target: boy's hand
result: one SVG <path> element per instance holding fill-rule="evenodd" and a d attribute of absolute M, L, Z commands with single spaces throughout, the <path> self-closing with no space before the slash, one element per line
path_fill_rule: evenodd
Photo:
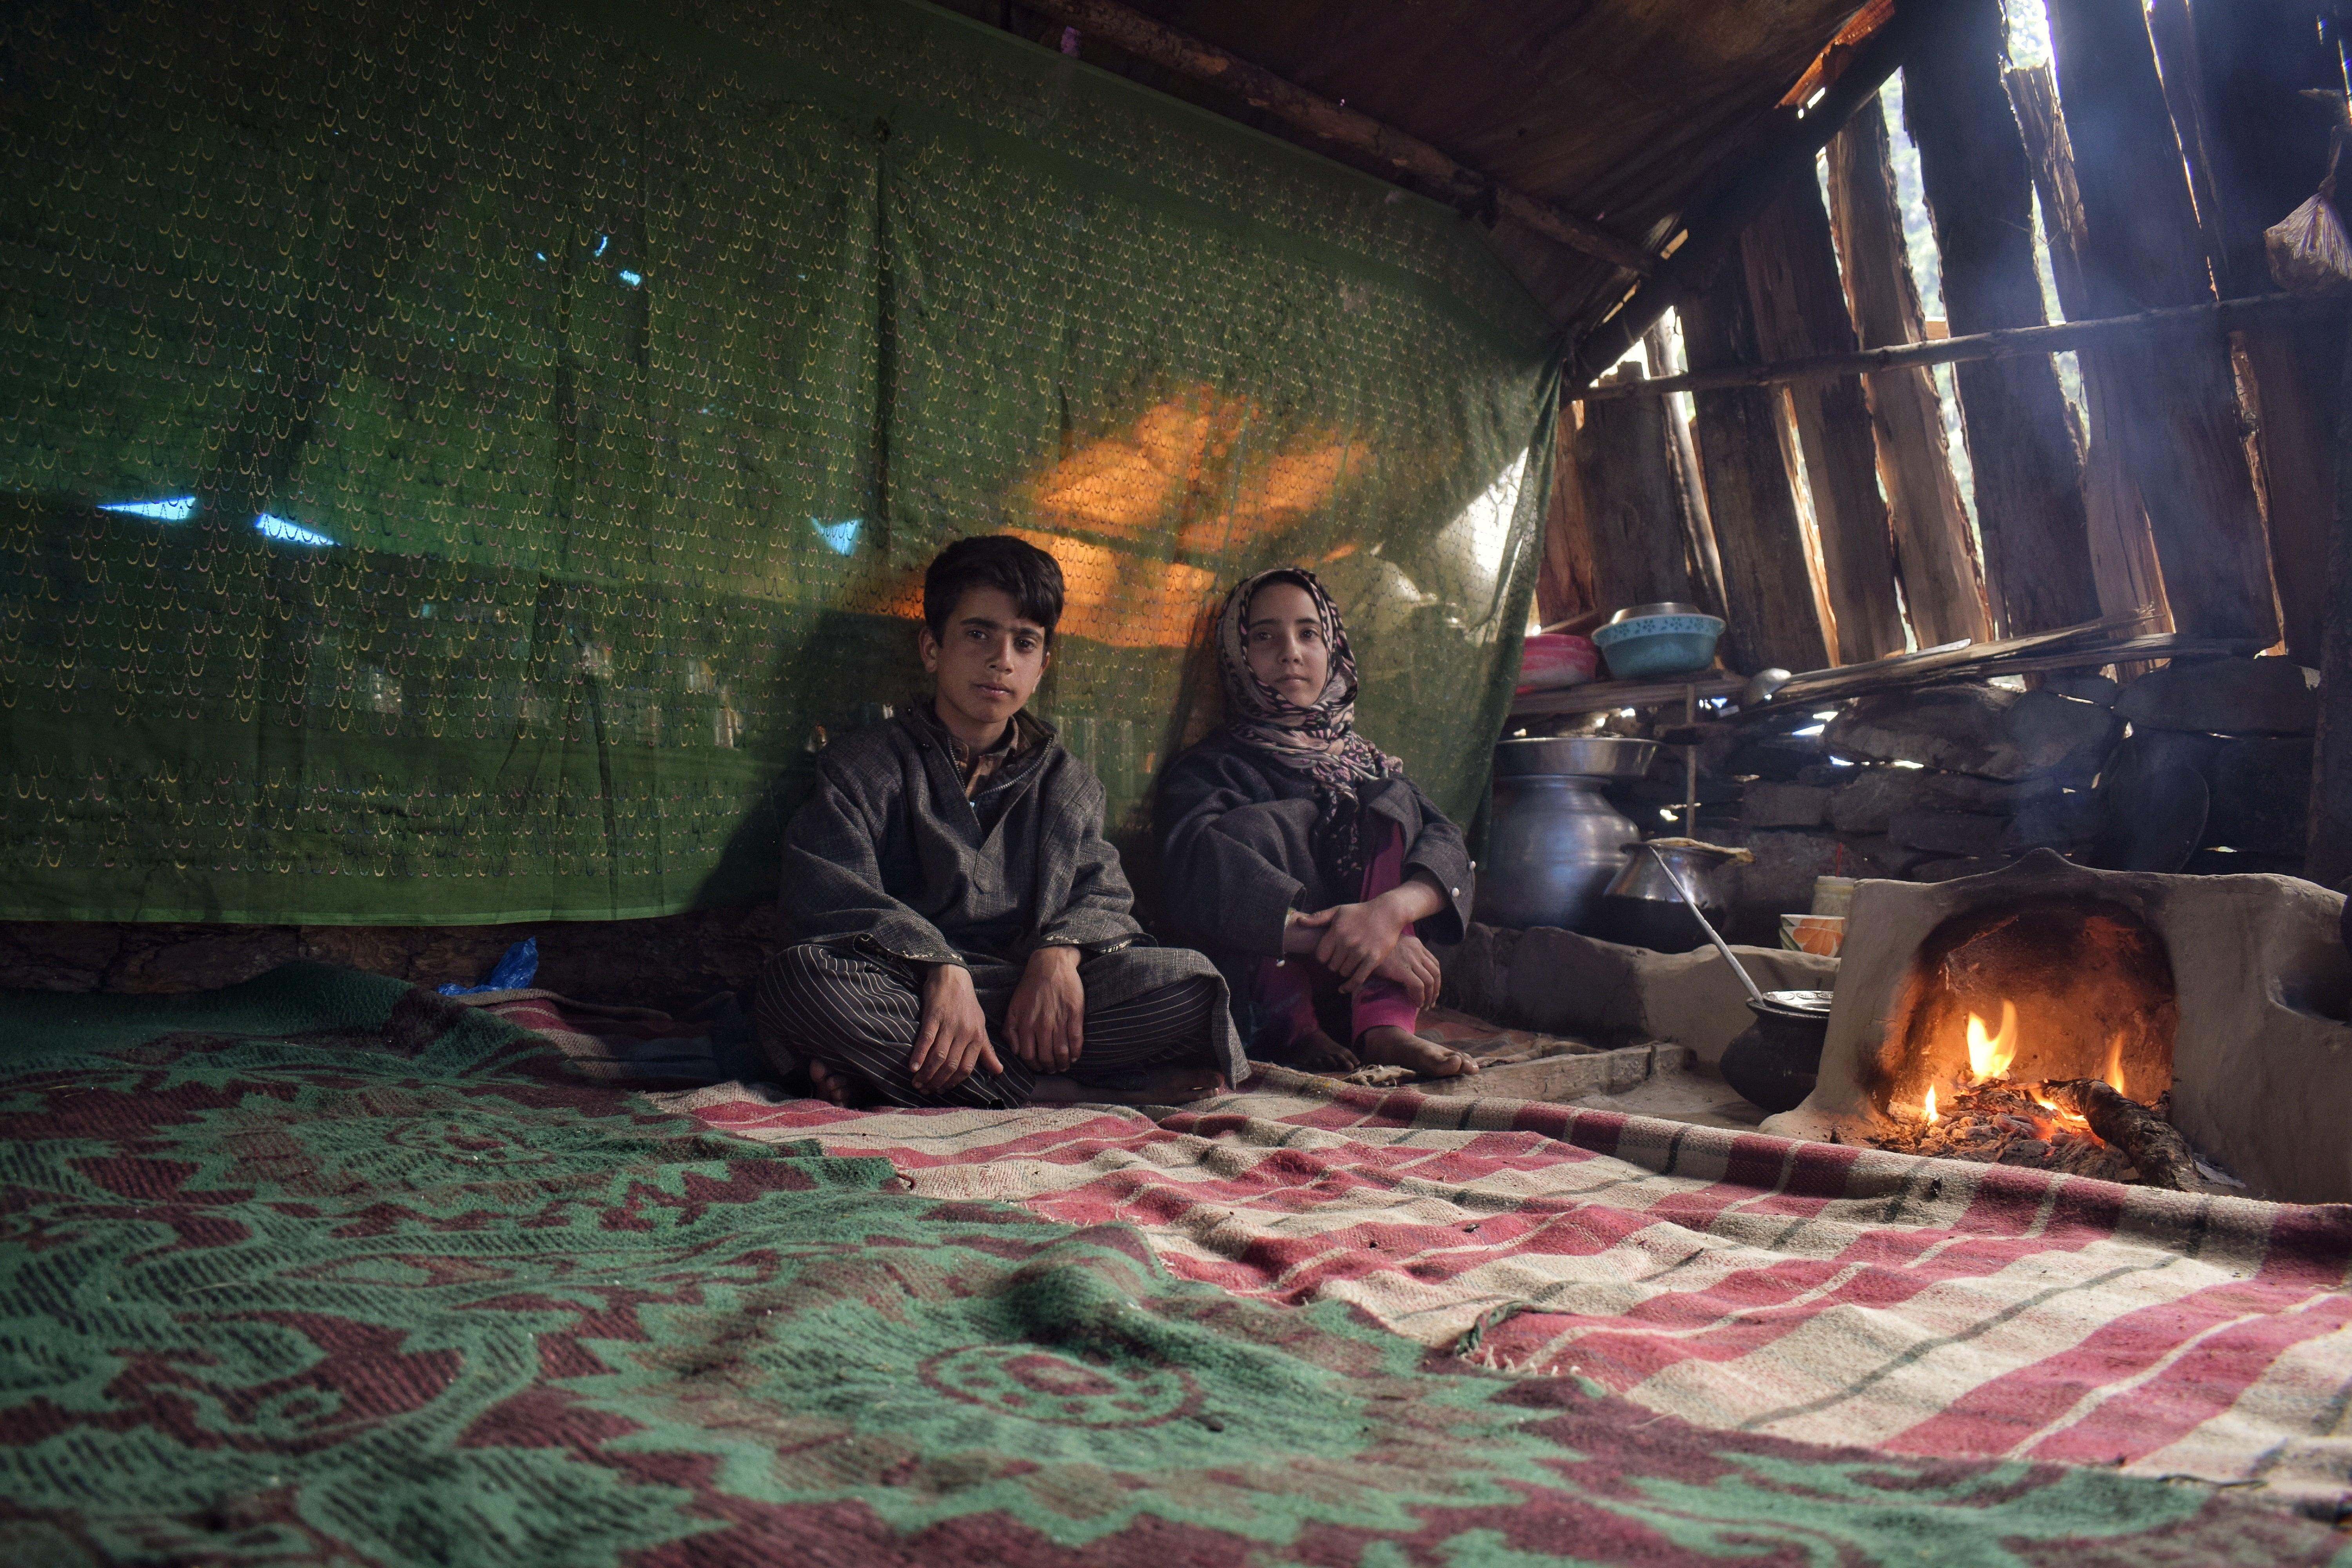
<path fill-rule="evenodd" d="M 1409 931 L 1401 935 L 1394 948 L 1377 966 L 1374 973 L 1402 986 L 1420 1007 L 1428 1007 L 1435 1003 L 1443 980 L 1437 961 L 1417 936 Z"/>
<path fill-rule="evenodd" d="M 1033 952 L 1008 1010 L 1005 1030 L 1010 1048 L 1022 1061 L 1041 1073 L 1062 1073 L 1079 1059 L 1083 1043 L 1084 986 L 1078 973 L 1078 952 L 1071 946 L 1048 946 Z"/>
<path fill-rule="evenodd" d="M 926 1093 L 936 1093 L 962 1082 L 979 1065 L 996 1074 L 1004 1070 L 987 1037 L 986 1024 L 968 970 L 959 964 L 942 963 L 933 966 L 924 980 L 922 1021 L 908 1064 L 914 1087 Z"/>
<path fill-rule="evenodd" d="M 1352 994 L 1388 959 L 1410 923 L 1398 904 L 1383 898 L 1366 902 L 1339 905 L 1328 912 L 1328 918 L 1314 953 L 1318 963 L 1342 978 L 1342 991 Z"/>

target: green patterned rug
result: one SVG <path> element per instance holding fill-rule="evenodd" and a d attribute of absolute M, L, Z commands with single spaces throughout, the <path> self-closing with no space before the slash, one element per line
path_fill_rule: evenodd
<path fill-rule="evenodd" d="M 391 981 L 300 965 L 226 993 L 184 1000 L 11 998 L 0 1067 L 0 1560 L 9 1563 L 344 1564 L 1060 1563 L 1444 1565 L 1601 1563 L 2282 1563 L 2352 1560 L 2330 1530 L 2196 1489 L 2084 1469 L 1883 1457 L 1698 1431 L 1567 1380 L 1496 1376 L 1392 1335 L 1340 1304 L 1278 1309 L 1171 1279 L 1128 1226 L 1069 1228 L 1002 1204 L 940 1204 L 906 1194 L 887 1163 L 739 1142 L 568 1074 L 559 1055 L 505 1024 Z"/>

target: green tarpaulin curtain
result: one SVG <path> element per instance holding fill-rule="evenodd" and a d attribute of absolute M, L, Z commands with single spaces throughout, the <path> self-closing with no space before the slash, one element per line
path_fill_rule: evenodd
<path fill-rule="evenodd" d="M 1366 680 L 1359 723 L 1458 815 L 1475 812 L 1531 592 L 1555 413 L 1541 314 L 1469 219 L 1046 50 L 909 0 L 757 4 L 125 4 L 37 0 L 0 19 L 0 721 L 7 739 L 4 918 L 425 923 L 653 916 L 772 889 L 775 834 L 825 735 L 876 719 L 919 685 L 912 636 L 922 564 L 953 536 L 1013 529 L 1058 554 L 1071 598 L 1039 710 L 1105 778 L 1119 842 L 1145 844 L 1153 770 L 1214 718 L 1204 618 L 1238 574 L 1292 561 L 1323 573 L 1349 611 Z"/>

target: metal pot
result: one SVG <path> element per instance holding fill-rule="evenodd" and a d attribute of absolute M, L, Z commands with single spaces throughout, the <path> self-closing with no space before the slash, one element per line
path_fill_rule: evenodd
<path fill-rule="evenodd" d="M 1756 1022 L 1727 1046 L 1718 1066 L 1726 1083 L 1769 1113 L 1793 1110 L 1813 1092 L 1829 1020 L 1832 993 L 1818 991 L 1774 991 L 1764 993 L 1762 1001 L 1748 1002 Z"/>
<path fill-rule="evenodd" d="M 1610 941 L 1662 952 L 1687 952 L 1708 943 L 1706 933 L 1658 858 L 1662 856 L 1677 872 L 1700 908 L 1713 914 L 1729 909 L 1731 900 L 1722 885 L 1722 868 L 1734 861 L 1751 858 L 1746 852 L 1680 840 L 1654 840 L 1636 852 L 1595 903 L 1591 915 L 1591 933 Z"/>
<path fill-rule="evenodd" d="M 1602 889 L 1622 869 L 1639 829 L 1601 795 L 1604 782 L 1643 777 L 1657 747 L 1654 742 L 1609 737 L 1566 737 L 1506 741 L 1496 745 L 1488 852 L 1478 871 L 1475 919 L 1506 927 L 1551 926 L 1580 930 Z"/>

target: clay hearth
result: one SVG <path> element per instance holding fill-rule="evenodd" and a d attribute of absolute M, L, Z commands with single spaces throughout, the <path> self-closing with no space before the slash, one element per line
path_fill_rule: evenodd
<path fill-rule="evenodd" d="M 2172 876 L 2090 870 L 2042 850 L 1999 872 L 1934 885 L 1868 880 L 1856 888 L 1817 1088 L 1802 1106 L 1764 1122 L 1766 1131 L 1858 1143 L 1920 1115 L 1927 1089 L 1968 1079 L 1970 1015 L 1980 1036 L 1999 1033 L 2008 1007 L 2014 1010 L 2012 1080 L 2105 1077 L 2145 1102 L 2171 1089 L 2173 1121 L 2199 1151 L 2263 1196 L 2298 1202 L 2352 1202 L 2352 965 L 2336 931 L 2344 899 L 2307 881 L 2279 876 Z"/>

